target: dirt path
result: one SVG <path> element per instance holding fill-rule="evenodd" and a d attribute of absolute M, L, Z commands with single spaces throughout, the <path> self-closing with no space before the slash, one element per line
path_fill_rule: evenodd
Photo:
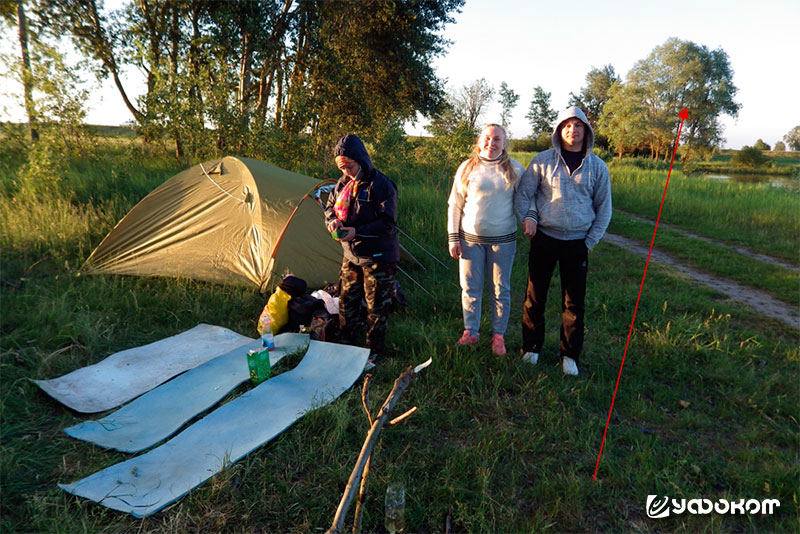
<path fill-rule="evenodd" d="M 753 288 L 688 267 L 665 253 L 654 248 L 651 256 L 651 260 L 667 265 L 698 282 L 727 295 L 731 300 L 745 304 L 757 312 L 782 322 L 794 328 L 800 328 L 800 309 L 775 299 L 767 293 Z M 647 257 L 649 246 L 642 245 L 635 241 L 619 235 L 607 233 L 602 239 L 640 256 Z"/>
<path fill-rule="evenodd" d="M 786 262 L 764 254 L 759 253 L 745 247 L 734 245 L 702 236 L 697 235 L 674 226 L 667 223 L 660 222 L 659 227 L 666 228 L 684 235 L 688 237 L 732 250 L 762 262 L 786 269 L 796 273 L 800 274 L 800 267 L 787 263 Z M 635 214 L 620 210 L 615 208 L 614 211 L 638 221 L 655 225 L 654 221 Z"/>

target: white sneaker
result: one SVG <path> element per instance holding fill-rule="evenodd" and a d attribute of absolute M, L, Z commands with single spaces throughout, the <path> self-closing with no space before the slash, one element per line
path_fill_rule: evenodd
<path fill-rule="evenodd" d="M 562 369 L 564 374 L 572 376 L 578 376 L 579 372 L 577 364 L 575 360 L 571 358 L 567 357 L 562 357 Z"/>
<path fill-rule="evenodd" d="M 522 358 L 523 362 L 527 362 L 533 365 L 537 365 L 539 357 L 539 353 L 531 352 L 525 352 Z"/>

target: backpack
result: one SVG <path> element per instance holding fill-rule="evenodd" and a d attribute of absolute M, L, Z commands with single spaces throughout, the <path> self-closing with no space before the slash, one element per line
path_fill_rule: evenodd
<path fill-rule="evenodd" d="M 332 342 L 338 341 L 339 325 L 338 316 L 331 316 L 323 306 L 322 309 L 316 310 L 313 314 L 310 325 L 310 338 L 314 340 Z"/>

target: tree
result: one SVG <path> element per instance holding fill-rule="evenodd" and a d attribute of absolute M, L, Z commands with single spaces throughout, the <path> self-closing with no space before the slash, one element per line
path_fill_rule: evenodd
<path fill-rule="evenodd" d="M 482 115 L 485 107 L 491 100 L 494 94 L 494 90 L 483 77 L 469 84 L 465 85 L 455 93 L 452 103 L 458 111 L 459 115 L 463 118 L 469 130 L 477 133 L 478 126 L 478 122 Z"/>
<path fill-rule="evenodd" d="M 508 129 L 509 120 L 512 112 L 516 106 L 520 98 L 520 95 L 516 94 L 513 90 L 508 87 L 505 81 L 502 81 L 499 90 L 500 102 L 502 110 L 501 113 L 501 122 L 504 127 Z"/>
<path fill-rule="evenodd" d="M 360 2 L 318 0 L 299 3 L 295 45 L 296 53 L 292 62 L 282 128 L 298 133 L 306 128 L 319 137 L 328 137 L 346 130 L 372 131 L 388 120 L 414 118 L 417 112 L 430 116 L 444 103 L 444 92 L 431 64 L 432 57 L 441 53 L 446 42 L 439 32 L 443 25 L 451 20 L 450 12 L 462 6 L 463 0 L 404 2 Z"/>
<path fill-rule="evenodd" d="M 593 67 L 586 76 L 586 84 L 577 95 L 570 93 L 569 106 L 577 106 L 584 111 L 593 129 L 597 130 L 599 125 L 599 120 L 604 106 L 609 97 L 609 90 L 614 83 L 622 81 L 616 73 L 612 65 L 604 65 L 601 69 Z"/>
<path fill-rule="evenodd" d="M 480 109 L 487 103 L 491 96 L 486 97 L 485 101 L 478 99 L 473 99 L 471 104 L 464 98 L 467 87 L 478 88 L 483 87 L 484 96 L 488 86 L 482 78 L 466 86 L 457 93 L 448 93 L 444 104 L 438 113 L 433 116 L 429 125 L 424 128 L 433 135 L 433 139 L 425 145 L 418 155 L 421 162 L 437 168 L 456 167 L 468 154 L 477 134 L 477 119 L 480 115 Z M 480 91 L 469 91 L 474 96 Z"/>
<path fill-rule="evenodd" d="M 305 151 L 309 139 L 329 139 L 342 132 L 356 130 L 367 136 L 387 131 L 385 125 L 416 117 L 417 112 L 430 117 L 442 107 L 445 94 L 433 69 L 432 58 L 442 53 L 448 43 L 441 31 L 465 0 L 398 2 L 351 2 L 343 0 L 225 0 L 132 2 L 123 10 L 107 15 L 102 9 L 102 0 L 38 0 L 36 10 L 51 33 L 70 37 L 78 51 L 95 61 L 97 76 L 112 76 L 128 109 L 145 132 L 172 134 L 181 153 L 184 144 L 194 150 L 209 139 L 209 125 L 218 148 L 233 146 L 240 153 L 270 149 L 284 156 L 290 151 Z M 135 102 L 131 101 L 118 75 L 123 65 L 132 65 L 146 72 L 147 92 Z M 311 148 L 328 150 L 319 143 Z"/>
<path fill-rule="evenodd" d="M 636 95 L 646 120 L 646 143 L 653 157 L 668 159 L 679 122 L 676 118 L 683 106 L 689 108 L 689 119 L 685 121 L 683 129 L 683 144 L 687 146 L 687 158 L 696 153 L 708 152 L 723 141 L 719 116 L 724 114 L 736 117 L 741 106 L 733 100 L 738 90 L 733 84 L 733 72 L 723 49 L 712 50 L 692 42 L 671 38 L 662 45 L 656 47 L 647 58 L 638 61 L 627 75 L 626 85 L 636 90 L 627 96 Z"/>
<path fill-rule="evenodd" d="M 626 153 L 641 147 L 646 141 L 648 128 L 642 95 L 637 87 L 618 82 L 614 82 L 609 90 L 608 94 L 609 98 L 604 105 L 599 124 L 599 133 L 608 138 L 610 145 L 620 158 Z"/>
<path fill-rule="evenodd" d="M 542 133 L 549 134 L 553 128 L 553 123 L 557 117 L 557 113 L 552 108 L 550 102 L 551 93 L 545 91 L 538 85 L 534 90 L 534 94 L 526 117 L 531 125 L 531 139 L 537 139 Z"/>
<path fill-rule="evenodd" d="M 43 28 L 55 36 L 70 36 L 78 51 L 86 57 L 96 60 L 101 66 L 95 70 L 99 79 L 110 74 L 126 106 L 138 122 L 144 119 L 144 114 L 134 106 L 123 86 L 120 76 L 121 71 L 118 56 L 119 45 L 113 36 L 114 32 L 110 31 L 112 24 L 101 12 L 103 5 L 102 1 L 64 0 L 40 0 L 36 8 Z"/>
<path fill-rule="evenodd" d="M 800 150 L 800 124 L 788 132 L 782 139 L 791 150 L 796 151 Z"/>
<path fill-rule="evenodd" d="M 781 141 L 777 141 L 774 146 L 774 151 L 778 151 L 782 152 L 786 150 L 786 148 L 785 144 Z"/>
<path fill-rule="evenodd" d="M 770 150 L 770 146 L 763 141 L 762 139 L 758 139 L 754 145 L 752 146 L 755 148 L 759 150 L 765 151 L 769 151 Z"/>
<path fill-rule="evenodd" d="M 41 19 L 34 12 L 29 17 L 25 10 L 23 2 L 3 0 L 0 4 L 0 14 L 6 24 L 17 25 L 20 48 L 20 61 L 12 61 L 13 56 L 2 56 L 8 65 L 11 76 L 15 77 L 23 87 L 22 99 L 28 119 L 28 137 L 33 142 L 38 141 L 42 132 L 51 126 L 57 127 L 58 131 L 48 136 L 48 143 L 57 139 L 58 150 L 81 148 L 85 135 L 81 126 L 86 114 L 86 104 L 90 100 L 85 81 L 79 76 L 87 67 L 86 63 L 68 64 L 57 40 L 43 31 Z"/>
<path fill-rule="evenodd" d="M 25 107 L 28 120 L 28 129 L 30 140 L 34 143 L 39 137 L 36 127 L 37 118 L 34 107 L 33 94 L 33 74 L 31 65 L 28 41 L 28 27 L 23 0 L 10 1 L 4 0 L 0 5 L 0 15 L 8 23 L 16 22 L 18 30 L 18 39 L 20 47 L 20 64 L 19 77 L 23 86 Z"/>

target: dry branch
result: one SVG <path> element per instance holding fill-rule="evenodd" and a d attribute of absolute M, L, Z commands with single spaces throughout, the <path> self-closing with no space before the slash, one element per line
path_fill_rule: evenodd
<path fill-rule="evenodd" d="M 356 490 L 360 487 L 360 492 L 362 497 L 366 490 L 366 478 L 373 450 L 380 432 L 389 419 L 390 413 L 401 396 L 410 384 L 416 373 L 430 363 L 430 359 L 428 362 L 415 368 L 409 367 L 395 380 L 393 387 L 379 411 L 379 416 L 373 420 L 369 410 L 369 403 L 367 395 L 367 387 L 371 376 L 367 374 L 362 392 L 362 402 L 368 418 L 371 422 L 371 426 L 368 432 L 353 470 L 348 481 L 331 526 L 326 534 L 341 534 L 344 524 L 344 520 Z M 360 506 L 357 504 L 357 516 L 354 522 L 354 529 L 360 528 Z M 404 418 L 411 414 L 414 410 L 410 410 L 397 419 Z"/>

